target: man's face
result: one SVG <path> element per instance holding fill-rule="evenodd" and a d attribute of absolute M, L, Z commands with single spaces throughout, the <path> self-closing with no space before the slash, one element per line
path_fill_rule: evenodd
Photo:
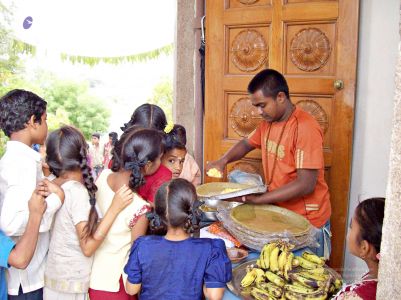
<path fill-rule="evenodd" d="M 97 136 L 92 136 L 92 139 L 91 140 L 92 144 L 97 146 L 99 143 L 99 138 L 95 137 Z"/>
<path fill-rule="evenodd" d="M 256 107 L 258 111 L 262 118 L 269 122 L 279 121 L 282 117 L 285 111 L 285 107 L 282 100 L 283 94 L 284 93 L 280 92 L 275 99 L 272 97 L 268 97 L 264 96 L 262 90 L 259 90 L 254 93 L 250 95 L 252 105 Z"/>

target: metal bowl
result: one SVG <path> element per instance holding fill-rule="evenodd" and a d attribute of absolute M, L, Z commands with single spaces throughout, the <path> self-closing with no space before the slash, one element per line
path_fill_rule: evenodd
<path fill-rule="evenodd" d="M 215 211 L 212 211 L 208 212 L 203 212 L 203 216 L 204 215 L 206 219 L 214 221 L 215 221 L 219 220 L 217 218 L 217 213 L 219 212 Z"/>
<path fill-rule="evenodd" d="M 215 210 L 214 211 L 215 207 L 210 206 L 205 203 L 199 207 L 206 219 L 215 221 L 219 220 L 217 218 L 217 209 Z"/>
<path fill-rule="evenodd" d="M 205 203 L 204 204 L 212 208 L 217 208 L 219 203 L 223 202 L 221 201 L 223 200 L 212 198 L 206 198 L 201 200 Z"/>

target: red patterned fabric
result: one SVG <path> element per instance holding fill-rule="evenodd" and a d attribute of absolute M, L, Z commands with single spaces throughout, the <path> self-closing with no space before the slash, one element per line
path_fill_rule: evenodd
<path fill-rule="evenodd" d="M 376 300 L 377 279 L 363 279 L 367 276 L 363 276 L 362 281 L 346 286 L 332 299 L 341 300 Z"/>
<path fill-rule="evenodd" d="M 135 225 L 139 218 L 143 215 L 151 211 L 151 207 L 148 205 L 144 205 L 139 211 L 135 213 L 132 219 L 129 224 L 129 228 L 132 229 Z"/>

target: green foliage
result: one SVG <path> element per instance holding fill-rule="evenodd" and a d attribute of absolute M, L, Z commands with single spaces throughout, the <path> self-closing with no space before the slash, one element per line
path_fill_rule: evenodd
<path fill-rule="evenodd" d="M 89 88 L 87 83 L 78 83 L 70 81 L 53 80 L 50 85 L 44 91 L 43 96 L 48 103 L 47 109 L 49 130 L 53 130 L 65 124 L 74 126 L 80 129 L 83 133 L 86 139 L 90 139 L 92 132 L 105 132 L 109 126 L 110 110 L 105 104 L 103 100 L 89 94 Z"/>
<path fill-rule="evenodd" d="M 8 139 L 1 130 L 0 135 L 0 157 L 4 154 L 5 150 L 5 146 Z"/>
<path fill-rule="evenodd" d="M 2 86 L 12 84 L 13 78 L 16 74 L 18 74 L 23 70 L 23 66 L 19 55 L 22 52 L 20 48 L 14 48 L 14 41 L 10 25 L 10 21 L 12 16 L 11 12 L 3 5 L 0 2 L 0 82 Z"/>
<path fill-rule="evenodd" d="M 172 82 L 171 78 L 164 78 L 154 87 L 152 95 L 147 101 L 148 103 L 157 105 L 162 108 L 166 115 L 168 123 L 173 121 L 173 115 L 172 111 L 173 107 L 173 89 Z"/>

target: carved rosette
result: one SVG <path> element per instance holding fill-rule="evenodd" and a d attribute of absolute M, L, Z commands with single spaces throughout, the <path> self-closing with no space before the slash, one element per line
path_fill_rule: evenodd
<path fill-rule="evenodd" d="M 231 126 L 238 135 L 242 137 L 246 137 L 257 127 L 260 122 L 261 118 L 257 112 L 257 109 L 253 106 L 252 106 L 250 98 L 246 97 L 237 100 L 233 105 L 231 109 L 229 117 Z"/>
<path fill-rule="evenodd" d="M 315 28 L 307 28 L 298 32 L 293 38 L 291 42 L 290 49 L 290 57 L 293 64 L 301 70 L 308 72 L 312 72 L 321 68 L 325 65 L 329 58 L 331 53 L 332 48 L 329 40 L 325 34 L 319 29 Z"/>
<path fill-rule="evenodd" d="M 239 2 L 245 5 L 251 5 L 259 1 L 260 0 L 238 0 Z"/>
<path fill-rule="evenodd" d="M 244 72 L 249 72 L 254 71 L 261 67 L 268 59 L 268 46 L 262 34 L 256 30 L 251 29 L 243 30 L 236 35 L 231 45 L 232 61 L 235 66 L 240 70 Z"/>
<path fill-rule="evenodd" d="M 329 126 L 329 123 L 327 114 L 320 104 L 313 100 L 302 100 L 298 102 L 295 104 L 303 110 L 311 114 L 317 121 L 321 127 L 323 132 L 326 133 L 327 130 Z"/>
<path fill-rule="evenodd" d="M 259 170 L 257 166 L 248 162 L 241 161 L 236 163 L 232 166 L 231 172 L 233 170 L 238 170 L 249 173 L 258 174 L 259 174 Z"/>

